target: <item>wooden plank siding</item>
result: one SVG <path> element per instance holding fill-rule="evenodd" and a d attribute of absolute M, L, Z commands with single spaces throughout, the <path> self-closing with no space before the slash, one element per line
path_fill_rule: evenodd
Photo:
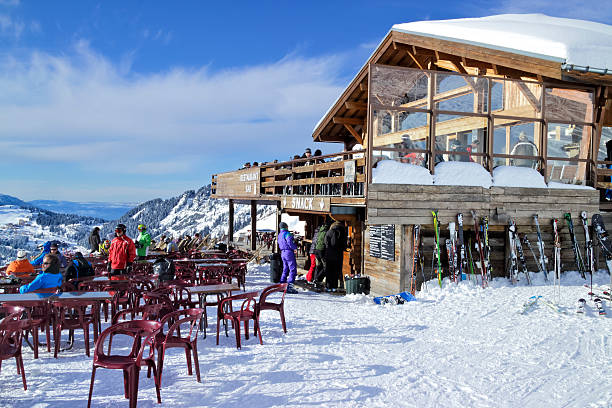
<path fill-rule="evenodd" d="M 412 230 L 408 226 L 421 223 L 425 273 L 426 280 L 432 277 L 433 231 L 432 209 L 437 208 L 441 224 L 440 243 L 444 243 L 449 236 L 448 222 L 456 222 L 457 213 L 463 213 L 464 221 L 465 241 L 472 237 L 472 255 L 478 259 L 473 231 L 473 220 L 469 210 L 475 210 L 478 217 L 488 216 L 490 225 L 491 262 L 493 267 L 493 276 L 506 276 L 507 217 L 511 217 L 516 221 L 518 233 L 521 237 L 526 234 L 537 256 L 537 237 L 532 215 L 538 213 L 546 254 L 550 260 L 549 271 L 553 268 L 553 254 L 552 219 L 557 217 L 561 238 L 562 270 L 576 270 L 571 241 L 567 225 L 563 216 L 565 212 L 571 212 L 580 249 L 584 253 L 584 233 L 579 217 L 581 211 L 586 211 L 589 216 L 599 211 L 599 194 L 597 190 L 577 189 L 546 189 L 495 187 L 488 189 L 480 187 L 462 187 L 373 184 L 368 186 L 367 225 L 396 224 L 396 261 L 392 262 L 370 257 L 367 230 L 364 247 L 365 257 L 364 272 L 372 277 L 372 294 L 388 294 L 408 290 L 410 272 L 412 265 L 404 251 L 412 252 L 411 237 L 401 236 L 402 231 Z M 523 247 L 529 271 L 537 271 L 537 266 L 530 251 Z M 441 246 L 443 273 L 448 276 L 448 263 L 445 246 Z M 417 277 L 417 289 L 422 283 L 421 273 Z M 607 222 L 612 229 L 612 214 Z"/>

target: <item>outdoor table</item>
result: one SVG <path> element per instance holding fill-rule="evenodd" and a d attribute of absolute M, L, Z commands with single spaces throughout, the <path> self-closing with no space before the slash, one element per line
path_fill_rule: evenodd
<path fill-rule="evenodd" d="M 0 294 L 0 303 L 4 303 L 21 306 L 28 307 L 39 305 L 49 301 L 62 300 L 66 299 L 79 300 L 88 300 L 103 301 L 111 299 L 113 296 L 107 292 L 64 292 L 59 294 L 53 293 L 31 293 L 19 294 Z"/>
<path fill-rule="evenodd" d="M 206 262 L 225 261 L 229 261 L 229 259 L 227 258 L 198 258 L 194 259 L 179 259 L 173 260 L 175 263 L 180 262 L 190 262 L 199 263 Z"/>
<path fill-rule="evenodd" d="M 241 289 L 239 287 L 230 283 L 229 284 L 225 284 L 209 285 L 202 285 L 189 287 L 188 289 L 191 294 L 197 294 L 199 299 L 200 308 L 205 308 L 204 304 L 206 303 L 206 297 L 211 294 L 220 295 L 222 299 L 227 294 L 231 295 L 232 291 Z M 206 332 L 203 327 L 203 323 L 200 319 L 200 331 L 204 331 L 204 338 L 206 338 Z"/>
<path fill-rule="evenodd" d="M 48 302 L 66 300 L 82 300 L 96 302 L 100 302 L 112 299 L 113 296 L 106 292 L 64 292 L 59 294 L 55 293 L 31 293 L 19 294 L 0 294 L 0 304 L 7 304 L 28 307 L 42 306 Z M 68 347 L 62 350 L 68 350 L 73 347 L 69 339 Z M 32 349 L 33 347 L 26 339 L 26 342 Z M 71 338 L 73 343 L 73 335 Z"/>

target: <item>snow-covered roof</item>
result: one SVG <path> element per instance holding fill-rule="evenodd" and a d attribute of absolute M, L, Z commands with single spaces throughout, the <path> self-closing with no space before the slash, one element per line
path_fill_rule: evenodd
<path fill-rule="evenodd" d="M 469 44 L 487 48 L 500 50 L 577 66 L 612 70 L 612 26 L 583 20 L 552 17 L 541 14 L 506 14 L 477 18 L 471 18 L 431 21 L 421 21 L 394 25 L 391 30 L 395 31 Z"/>

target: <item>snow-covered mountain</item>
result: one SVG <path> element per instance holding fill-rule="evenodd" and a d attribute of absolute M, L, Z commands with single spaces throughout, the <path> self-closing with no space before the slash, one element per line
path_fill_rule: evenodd
<path fill-rule="evenodd" d="M 121 222 L 128 227 L 127 235 L 131 237 L 137 236 L 137 224 L 145 224 L 153 238 L 165 235 L 175 237 L 187 234 L 192 235 L 198 232 L 203 236 L 221 237 L 227 233 L 228 226 L 229 208 L 227 200 L 210 198 L 211 186 L 207 185 L 196 191 L 192 190 L 187 191 L 179 196 L 164 200 L 160 199 L 150 200 L 135 207 L 118 220 L 104 224 L 101 230 L 102 237 L 112 233 L 116 224 Z M 236 205 L 234 213 L 234 228 L 236 232 L 250 223 L 250 205 Z M 260 219 L 272 214 L 276 208 L 272 206 L 258 206 L 257 218 Z"/>
<path fill-rule="evenodd" d="M 14 197 L 0 194 L 0 266 L 16 258 L 16 251 L 23 248 L 31 255 L 38 253 L 38 247 L 48 240 L 56 240 L 63 243 L 63 247 L 78 250 L 83 250 L 82 245 L 83 237 L 87 235 L 94 225 L 98 225 L 104 221 L 102 219 L 71 214 L 56 213 L 33 206 Z"/>
<path fill-rule="evenodd" d="M 210 198 L 211 186 L 207 185 L 196 191 L 189 190 L 177 197 L 151 200 L 138 205 L 117 220 L 108 222 L 102 219 L 69 214 L 61 214 L 38 208 L 11 196 L 0 195 L 0 266 L 15 258 L 17 250 L 25 248 L 31 255 L 39 251 L 36 248 L 48 240 L 58 240 L 64 242 L 67 247 L 84 251 L 88 249 L 88 237 L 94 226 L 100 226 L 102 239 L 112 233 L 116 225 L 121 222 L 127 226 L 127 236 L 136 237 L 138 224 L 145 224 L 153 238 L 157 238 L 163 234 L 174 238 L 187 234 L 192 235 L 198 232 L 203 236 L 209 235 L 219 238 L 227 234 L 229 209 L 227 200 Z M 234 213 L 234 230 L 238 231 L 250 224 L 250 205 L 236 205 Z M 275 206 L 258 206 L 257 219 L 266 219 L 275 212 Z"/>

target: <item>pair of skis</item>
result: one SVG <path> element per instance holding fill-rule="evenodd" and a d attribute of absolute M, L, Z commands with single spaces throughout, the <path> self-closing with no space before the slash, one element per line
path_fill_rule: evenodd
<path fill-rule="evenodd" d="M 422 285 L 425 284 L 425 280 L 423 264 L 422 246 L 421 237 L 420 225 L 415 225 L 413 229 L 413 243 L 412 260 L 413 264 L 410 279 L 410 285 L 409 289 L 411 294 L 414 296 L 416 291 L 416 279 L 419 267 L 420 268 L 423 281 Z"/>
<path fill-rule="evenodd" d="M 474 231 L 476 238 L 476 247 L 478 251 L 480 259 L 480 263 L 479 267 L 481 272 L 482 284 L 483 288 L 487 286 L 490 278 L 491 268 L 489 255 L 490 253 L 490 248 L 488 238 L 488 217 L 483 217 L 479 225 L 475 211 L 471 210 L 471 214 L 474 222 Z M 482 235 L 482 241 L 481 238 L 481 233 Z"/>
<path fill-rule="evenodd" d="M 509 234 L 510 256 L 509 263 L 510 261 L 510 278 L 512 283 L 515 284 L 518 282 L 519 267 L 526 279 L 528 285 L 531 285 L 531 278 L 527 266 L 520 237 L 519 236 L 514 220 L 510 217 L 508 230 Z"/>
<path fill-rule="evenodd" d="M 466 274 L 468 267 L 468 260 L 466 254 L 463 227 L 463 216 L 460 212 L 457 216 L 458 230 L 454 222 L 449 223 L 449 234 L 450 238 L 445 241 L 449 266 L 449 274 L 452 281 L 456 282 L 466 279 Z M 438 278 L 438 283 L 442 288 L 442 266 L 440 248 L 440 226 L 437 210 L 432 210 L 432 214 L 434 223 L 434 251 L 432 259 L 432 270 L 434 270 Z M 434 268 L 437 263 L 437 269 Z"/>

